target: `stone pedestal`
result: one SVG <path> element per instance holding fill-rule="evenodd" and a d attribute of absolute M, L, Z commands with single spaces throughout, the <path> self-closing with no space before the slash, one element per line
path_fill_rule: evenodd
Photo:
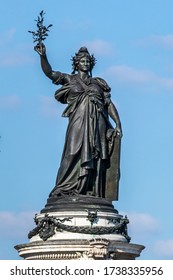
<path fill-rule="evenodd" d="M 28 236 L 30 240 L 28 244 L 23 244 L 15 246 L 21 257 L 28 260 L 41 259 L 57 259 L 62 260 L 79 259 L 110 260 L 108 259 L 127 260 L 133 260 L 137 257 L 139 257 L 141 252 L 144 248 L 144 246 L 130 243 L 130 238 L 128 235 L 127 229 L 128 219 L 119 214 L 118 212 L 109 201 L 99 198 L 87 196 L 74 196 L 66 198 L 62 198 L 55 201 L 53 199 L 49 199 L 45 207 L 35 218 L 36 227 L 32 230 L 30 232 Z"/>

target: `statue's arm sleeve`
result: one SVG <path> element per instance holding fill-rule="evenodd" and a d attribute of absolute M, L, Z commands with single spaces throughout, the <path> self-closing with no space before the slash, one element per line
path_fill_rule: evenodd
<path fill-rule="evenodd" d="M 41 62 L 41 66 L 44 73 L 48 78 L 52 80 L 52 82 L 58 85 L 59 84 L 63 85 L 64 84 L 68 82 L 69 78 L 68 76 L 70 76 L 70 75 L 59 72 L 61 71 L 56 71 L 52 70 L 52 68 L 48 60 L 46 55 L 42 55 L 40 56 Z"/>

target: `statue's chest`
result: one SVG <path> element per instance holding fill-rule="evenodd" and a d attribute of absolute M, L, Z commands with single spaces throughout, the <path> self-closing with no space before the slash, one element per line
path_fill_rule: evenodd
<path fill-rule="evenodd" d="M 85 94 L 92 94 L 100 96 L 103 96 L 103 91 L 100 86 L 95 83 L 85 84 L 83 85 L 77 82 L 73 82 L 75 83 L 72 83 L 71 88 L 71 94 L 80 94 L 85 92 Z"/>

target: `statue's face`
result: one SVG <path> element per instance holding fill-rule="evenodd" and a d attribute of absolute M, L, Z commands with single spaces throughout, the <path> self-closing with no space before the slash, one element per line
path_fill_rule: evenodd
<path fill-rule="evenodd" d="M 82 71 L 83 72 L 88 72 L 89 71 L 91 66 L 90 59 L 88 56 L 86 56 L 82 57 L 79 61 L 78 66 L 78 70 Z"/>

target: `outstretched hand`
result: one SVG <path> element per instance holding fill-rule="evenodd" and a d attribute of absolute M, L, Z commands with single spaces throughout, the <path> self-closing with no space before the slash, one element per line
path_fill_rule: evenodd
<path fill-rule="evenodd" d="M 42 42 L 41 44 L 37 44 L 34 48 L 35 51 L 40 55 L 44 56 L 46 53 L 46 48 L 44 44 Z"/>

